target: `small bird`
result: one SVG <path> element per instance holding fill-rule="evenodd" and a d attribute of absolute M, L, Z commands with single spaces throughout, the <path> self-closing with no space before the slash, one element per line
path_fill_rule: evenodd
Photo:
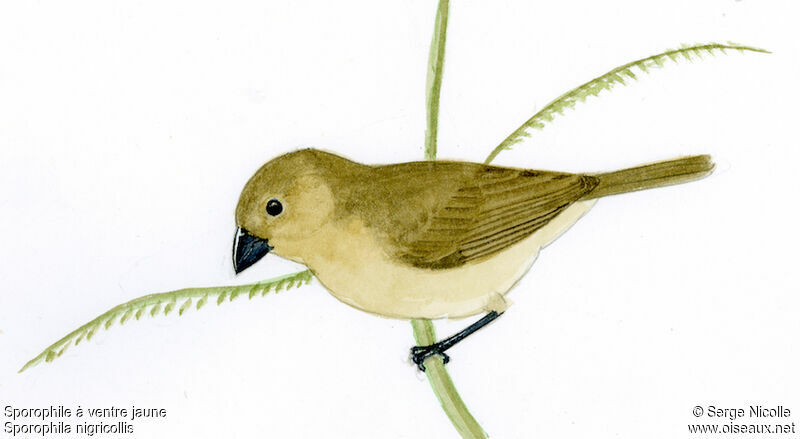
<path fill-rule="evenodd" d="M 564 232 L 592 207 L 600 197 L 692 181 L 710 174 L 715 166 L 708 155 L 684 157 L 612 172 L 579 174 L 510 168 L 460 161 L 426 161 L 384 165 L 364 165 L 324 151 L 303 149 L 280 156 L 264 164 L 245 184 L 235 212 L 237 229 L 233 249 L 233 265 L 238 274 L 270 252 L 307 266 L 327 290 L 339 300 L 362 311 L 397 319 L 462 318 L 486 312 L 481 319 L 454 335 L 432 345 L 412 347 L 411 358 L 422 371 L 425 358 L 436 354 L 449 361 L 445 351 L 502 314 L 510 304 L 505 296 L 532 265 L 540 250 Z"/>

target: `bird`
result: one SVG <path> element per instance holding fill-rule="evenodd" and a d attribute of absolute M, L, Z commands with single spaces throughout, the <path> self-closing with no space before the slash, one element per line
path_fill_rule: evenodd
<path fill-rule="evenodd" d="M 448 363 L 447 350 L 504 313 L 512 303 L 506 296 L 529 270 L 540 250 L 566 231 L 602 197 L 692 181 L 709 175 L 715 167 L 709 155 L 686 156 L 611 172 L 573 173 L 505 167 L 462 161 L 424 161 L 379 165 L 362 164 L 330 152 L 308 148 L 283 154 L 262 165 L 244 185 L 235 212 L 236 231 L 233 248 L 233 266 L 237 275 L 269 253 L 306 265 L 323 286 L 339 301 L 365 312 L 394 319 L 458 319 L 483 314 L 479 320 L 454 335 L 431 345 L 411 347 L 411 360 L 423 371 L 426 358 L 438 354 Z"/>

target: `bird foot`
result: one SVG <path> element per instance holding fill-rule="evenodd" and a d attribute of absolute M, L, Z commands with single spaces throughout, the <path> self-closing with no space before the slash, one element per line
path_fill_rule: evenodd
<path fill-rule="evenodd" d="M 440 343 L 434 343 L 436 344 L 425 346 L 413 346 L 410 351 L 412 361 L 416 364 L 420 371 L 425 371 L 424 361 L 431 356 L 438 355 L 442 357 L 444 365 L 450 361 L 450 357 L 446 354 L 444 352 Z"/>

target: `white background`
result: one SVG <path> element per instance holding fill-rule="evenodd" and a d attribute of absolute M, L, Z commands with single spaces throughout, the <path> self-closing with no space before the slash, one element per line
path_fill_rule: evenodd
<path fill-rule="evenodd" d="M 342 305 L 316 284 L 286 293 L 114 327 L 54 361 L 18 375 L 15 371 L 49 344 L 114 305 L 145 294 L 186 287 L 248 283 L 301 268 L 272 255 L 237 277 L 230 263 L 234 208 L 242 185 L 263 161 L 299 147 L 314 145 L 369 164 L 416 160 L 423 156 L 425 71 L 435 9 L 434 1 L 240 1 L 218 2 L 64 1 L 3 1 L 0 15 L 0 406 L 31 407 L 54 405 L 165 407 L 168 419 L 136 424 L 136 438 L 297 437 L 390 438 L 457 437 L 425 380 L 406 359 L 413 337 L 409 323 L 373 317 Z M 577 107 L 496 160 L 498 164 L 576 172 L 609 170 L 687 154 L 711 153 L 719 165 L 714 175 L 700 182 L 606 199 L 547 250 L 510 296 L 516 304 L 498 321 L 452 350 L 449 370 L 470 410 L 495 438 L 595 437 L 686 438 L 693 406 L 785 405 L 800 424 L 798 244 L 798 56 L 797 7 L 791 1 L 454 1 L 451 8 L 440 123 L 440 157 L 480 161 L 511 131 L 557 95 L 618 65 L 686 43 L 730 40 L 771 49 L 775 54 L 733 54 L 665 68 Z M 437 323 L 441 335 L 452 333 L 470 322 Z"/>

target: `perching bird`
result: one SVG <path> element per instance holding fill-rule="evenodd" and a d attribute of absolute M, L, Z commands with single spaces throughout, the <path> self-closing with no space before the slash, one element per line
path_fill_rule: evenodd
<path fill-rule="evenodd" d="M 269 252 L 306 265 L 335 298 L 360 310 L 392 318 L 411 319 L 459 318 L 487 312 L 482 319 L 455 335 L 436 344 L 412 348 L 412 359 L 424 371 L 423 361 L 430 355 L 440 355 L 449 360 L 444 351 L 504 312 L 508 306 L 505 295 L 529 269 L 541 249 L 574 224 L 600 197 L 686 182 L 707 176 L 715 166 L 708 155 L 692 156 L 606 173 L 578 174 L 499 167 L 467 162 L 431 161 L 372 166 L 360 164 L 321 150 L 306 149 L 279 156 L 262 166 L 244 186 L 236 211 L 237 230 L 233 250 L 235 272 L 242 272 Z"/>

